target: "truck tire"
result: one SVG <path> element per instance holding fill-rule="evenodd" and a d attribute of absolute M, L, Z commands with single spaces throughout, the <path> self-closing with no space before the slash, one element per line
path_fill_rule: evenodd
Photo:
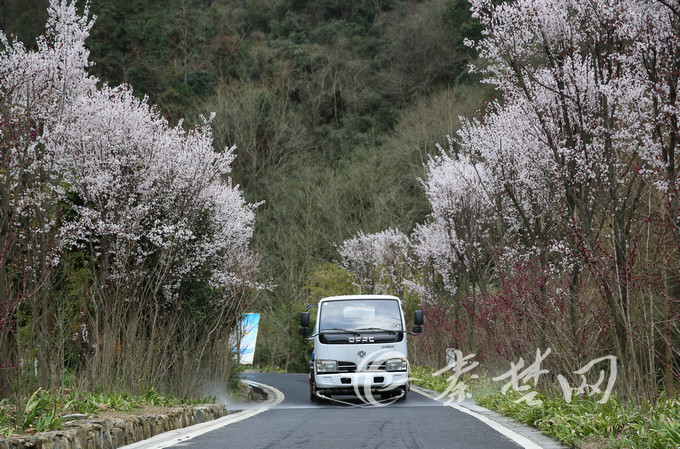
<path fill-rule="evenodd" d="M 313 371 L 310 371 L 309 376 L 309 380 L 310 400 L 312 402 L 317 402 L 316 391 L 316 386 L 315 382 L 314 373 Z M 310 364 L 311 366 L 311 361 Z"/>

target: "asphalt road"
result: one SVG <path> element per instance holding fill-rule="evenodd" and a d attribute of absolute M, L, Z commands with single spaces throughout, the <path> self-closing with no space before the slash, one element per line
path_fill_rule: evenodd
<path fill-rule="evenodd" d="M 372 448 L 439 448 L 550 449 L 562 447 L 534 431 L 516 433 L 511 421 L 507 420 L 506 426 L 500 426 L 480 414 L 458 406 L 447 406 L 413 390 L 406 399 L 384 406 L 367 405 L 354 399 L 355 405 L 328 403 L 318 404 L 310 401 L 306 374 L 248 373 L 246 379 L 274 387 L 277 400 L 257 406 L 251 410 L 226 417 L 228 423 L 204 423 L 209 427 L 196 434 L 188 435 L 179 430 L 159 444 L 150 442 L 128 446 L 134 448 L 159 449 L 164 447 L 183 448 Z"/>

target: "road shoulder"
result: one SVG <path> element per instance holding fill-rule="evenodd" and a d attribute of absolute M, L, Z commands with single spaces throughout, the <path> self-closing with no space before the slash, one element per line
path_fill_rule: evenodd
<path fill-rule="evenodd" d="M 545 435 L 533 427 L 518 422 L 501 414 L 477 405 L 474 401 L 468 400 L 460 402 L 449 402 L 437 398 L 441 397 L 441 393 L 423 387 L 411 385 L 411 390 L 431 399 L 436 400 L 456 409 L 475 417 L 519 444 L 528 449 L 569 449 L 569 447 Z"/>

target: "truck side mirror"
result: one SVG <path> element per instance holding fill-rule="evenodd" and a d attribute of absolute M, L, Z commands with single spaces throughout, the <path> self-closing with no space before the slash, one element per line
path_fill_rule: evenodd
<path fill-rule="evenodd" d="M 416 326 L 420 326 L 424 324 L 424 318 L 423 311 L 421 310 L 417 310 L 415 311 L 414 312 L 414 323 Z"/>
<path fill-rule="evenodd" d="M 421 310 L 418 310 L 414 311 L 414 324 L 416 324 L 412 327 L 412 331 L 414 334 L 418 334 L 422 333 L 422 326 L 424 322 L 424 318 L 423 311 Z"/>
<path fill-rule="evenodd" d="M 299 330 L 298 334 L 305 337 L 309 335 L 310 320 L 310 316 L 309 312 L 303 312 L 301 313 L 300 322 L 302 327 Z"/>

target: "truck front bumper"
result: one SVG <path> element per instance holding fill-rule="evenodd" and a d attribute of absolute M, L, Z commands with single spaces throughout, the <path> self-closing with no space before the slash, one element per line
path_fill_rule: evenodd
<path fill-rule="evenodd" d="M 317 374 L 315 377 L 317 391 L 322 394 L 349 395 L 360 395 L 391 392 L 398 389 L 407 390 L 409 385 L 408 380 L 408 371 L 398 372 L 373 371 L 369 372 L 342 373 L 334 374 Z"/>

